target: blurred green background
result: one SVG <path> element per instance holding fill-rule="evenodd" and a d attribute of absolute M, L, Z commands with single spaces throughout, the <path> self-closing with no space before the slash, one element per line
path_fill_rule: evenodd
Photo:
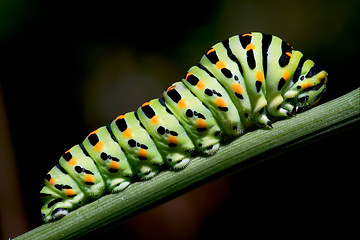
<path fill-rule="evenodd" d="M 171 2 L 101 1 L 91 3 L 86 1 L 0 0 L 0 111 L 0 141 L 2 152 L 0 156 L 1 232 L 4 239 L 18 235 L 41 224 L 39 193 L 45 175 L 67 149 L 80 142 L 93 130 L 109 123 L 118 115 L 135 109 L 147 100 L 161 96 L 162 91 L 173 82 L 181 80 L 187 69 L 198 62 L 204 52 L 214 44 L 233 35 L 253 31 L 259 31 L 279 36 L 329 72 L 328 92 L 324 101 L 338 97 L 358 87 L 359 83 L 360 2 L 353 0 L 253 1 L 215 0 L 201 1 L 187 0 Z M 346 232 L 351 226 L 351 221 L 345 221 L 353 211 L 355 178 L 351 173 L 357 142 L 349 139 L 359 133 L 358 128 L 356 133 L 348 131 L 288 154 L 281 158 L 250 169 L 230 177 L 224 178 L 133 219 L 107 235 L 115 234 L 124 239 L 198 239 L 205 237 L 243 236 L 248 233 L 293 236 L 314 233 L 320 236 Z"/>

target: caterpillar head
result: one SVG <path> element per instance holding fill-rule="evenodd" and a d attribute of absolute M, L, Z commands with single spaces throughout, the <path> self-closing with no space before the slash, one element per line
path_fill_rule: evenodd
<path fill-rule="evenodd" d="M 293 108 L 292 113 L 301 112 L 317 104 L 324 94 L 326 90 L 326 84 L 328 79 L 326 70 L 325 71 L 311 60 L 306 60 L 301 70 L 301 73 L 295 81 L 295 84 L 291 88 L 291 89 L 284 94 L 284 99 L 291 104 Z"/>
<path fill-rule="evenodd" d="M 301 88 L 297 87 L 297 88 L 302 89 L 301 90 L 296 98 L 295 110 L 296 112 L 300 112 L 316 105 L 320 100 L 323 96 L 326 91 L 326 85 L 328 78 L 327 79 L 327 74 L 324 70 L 320 70 L 319 72 L 309 78 L 305 78 L 304 83 L 299 85 L 300 87 Z"/>

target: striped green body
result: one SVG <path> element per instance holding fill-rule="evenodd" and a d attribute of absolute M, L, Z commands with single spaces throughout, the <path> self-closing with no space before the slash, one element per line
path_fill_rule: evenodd
<path fill-rule="evenodd" d="M 198 154 L 215 154 L 223 141 L 240 136 L 253 126 L 266 127 L 271 128 L 271 121 L 289 117 L 318 103 L 326 88 L 327 73 L 312 61 L 304 58 L 301 52 L 294 50 L 292 46 L 275 36 L 254 32 L 234 36 L 211 47 L 201 59 L 199 64 L 190 68 L 181 81 L 173 84 L 164 91 L 162 98 L 152 100 L 143 104 L 137 111 L 118 116 L 110 125 L 95 130 L 80 144 L 73 147 L 60 158 L 59 163 L 49 171 L 44 181 L 45 185 L 40 193 L 43 203 L 41 211 L 45 222 L 52 221 L 67 215 L 70 211 L 111 192 L 120 192 L 133 182 L 154 177 L 162 169 L 183 169 L 190 161 L 191 157 Z"/>

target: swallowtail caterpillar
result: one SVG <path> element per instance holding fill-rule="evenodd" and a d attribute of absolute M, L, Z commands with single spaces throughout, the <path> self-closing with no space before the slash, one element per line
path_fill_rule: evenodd
<path fill-rule="evenodd" d="M 311 60 L 305 58 L 301 52 L 294 50 L 292 46 L 278 37 L 257 32 L 253 32 L 234 36 L 211 47 L 201 59 L 199 64 L 190 68 L 181 81 L 174 83 L 163 92 L 163 96 L 145 103 L 135 111 L 120 115 L 108 125 L 91 132 L 84 141 L 64 153 L 57 164 L 46 175 L 40 195 L 43 202 L 41 212 L 45 222 L 56 220 L 66 215 L 71 211 L 106 194 L 120 192 L 133 182 L 152 178 L 162 169 L 181 169 L 187 166 L 194 155 L 199 154 L 210 155 L 216 152 L 224 140 L 239 137 L 253 126 L 271 128 L 271 121 L 287 118 L 318 103 L 326 89 L 327 73 Z"/>

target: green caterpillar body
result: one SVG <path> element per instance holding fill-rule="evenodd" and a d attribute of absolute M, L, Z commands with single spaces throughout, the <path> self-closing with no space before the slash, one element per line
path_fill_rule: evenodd
<path fill-rule="evenodd" d="M 40 193 L 43 204 L 41 212 L 45 222 L 56 220 L 66 215 L 71 211 L 108 193 L 120 192 L 133 182 L 152 178 L 165 166 L 171 169 L 183 169 L 195 154 L 215 154 L 222 141 L 240 136 L 252 126 L 266 127 L 271 128 L 271 120 L 278 120 L 289 117 L 318 103 L 326 89 L 327 73 L 312 61 L 304 58 L 301 52 L 294 50 L 292 46 L 275 36 L 254 32 L 234 36 L 213 46 L 201 59 L 199 64 L 190 68 L 181 81 L 173 84 L 164 91 L 162 98 L 152 100 L 143 104 L 137 111 L 118 116 L 111 124 L 91 132 L 84 141 L 64 153 L 59 162 L 45 177 L 44 186 Z"/>

